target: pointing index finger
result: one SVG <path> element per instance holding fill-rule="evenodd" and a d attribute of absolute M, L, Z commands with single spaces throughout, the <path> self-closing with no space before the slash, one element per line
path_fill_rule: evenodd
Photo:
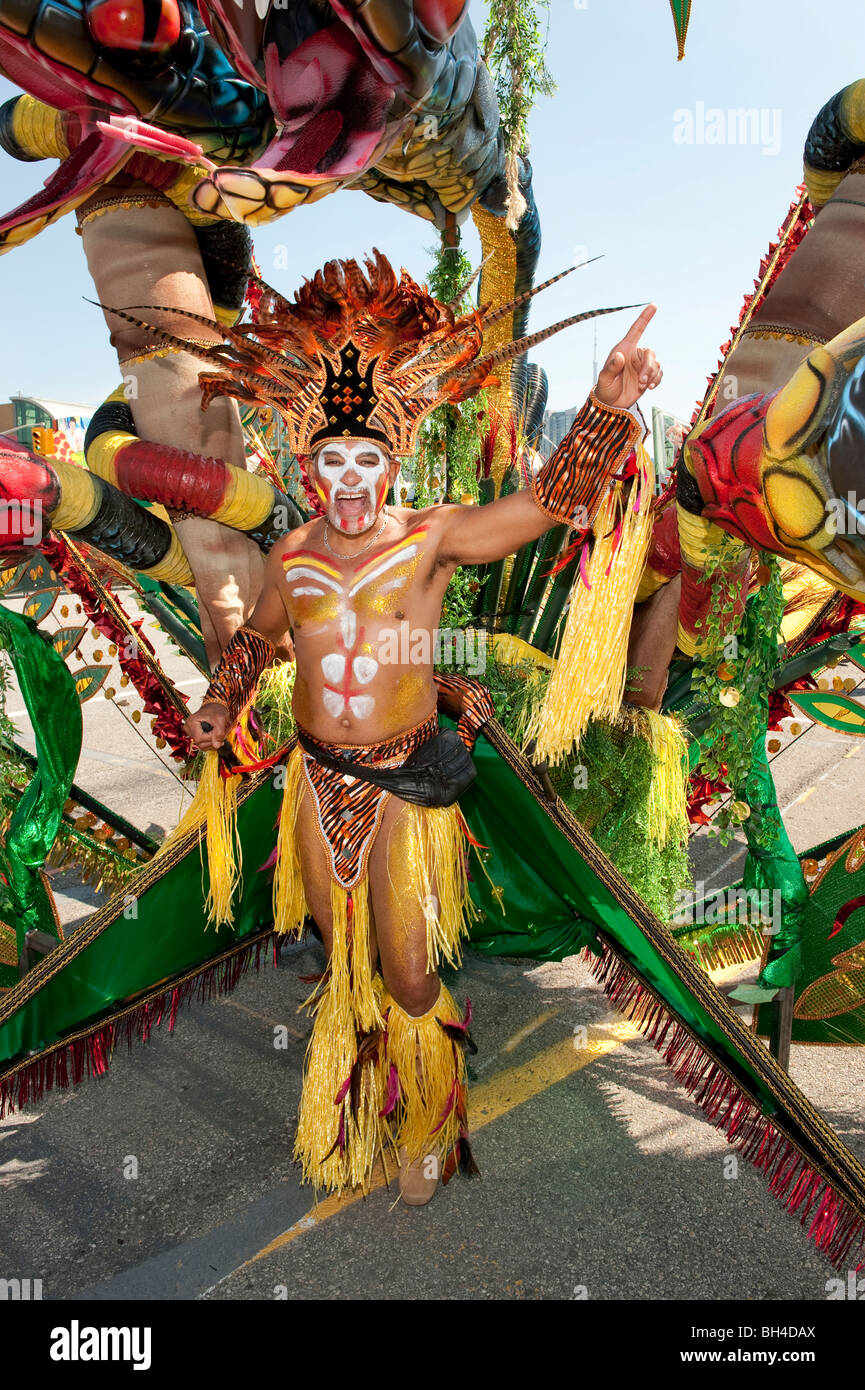
<path fill-rule="evenodd" d="M 651 302 L 641 313 L 630 328 L 623 342 L 635 346 L 639 341 L 645 329 L 657 312 L 657 305 Z"/>

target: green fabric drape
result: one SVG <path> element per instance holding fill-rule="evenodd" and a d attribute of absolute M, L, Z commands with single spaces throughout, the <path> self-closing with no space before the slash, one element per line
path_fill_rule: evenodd
<path fill-rule="evenodd" d="M 773 930 L 769 958 L 759 978 L 759 984 L 766 988 L 776 989 L 794 985 L 801 968 L 801 944 L 802 916 L 810 895 L 799 860 L 786 832 L 778 805 L 774 782 L 768 762 L 764 733 L 755 743 L 744 795 L 752 812 L 744 826 L 748 843 L 748 852 L 743 874 L 743 885 L 746 890 L 772 895 L 765 900 L 771 909 Z"/>
<path fill-rule="evenodd" d="M 58 936 L 50 899 L 39 872 L 55 839 L 79 757 L 82 738 L 82 716 L 73 678 L 61 657 L 32 621 L 0 604 L 0 642 L 10 655 L 35 736 L 38 767 L 12 816 L 2 857 L 14 914 L 19 954 L 27 931 L 36 928 Z"/>
<path fill-rule="evenodd" d="M 233 929 L 207 930 L 203 904 L 208 880 L 195 837 L 130 876 L 122 891 L 111 898 L 0 999 L 0 1073 L 8 1059 L 48 1047 L 62 1036 L 73 1035 L 164 981 L 201 968 L 236 943 L 265 929 L 272 920 L 270 873 L 257 872 L 274 846 L 280 798 L 272 777 L 264 773 L 257 780 L 252 794 L 245 797 L 237 812 L 245 872 Z"/>
<path fill-rule="evenodd" d="M 796 1044 L 865 1045 L 865 832 L 861 827 L 850 836 L 837 838 L 836 843 L 814 847 L 805 858 L 827 861 L 812 885 L 803 918 L 801 941 L 802 966 L 796 986 L 791 1039 Z M 759 1005 L 756 1031 L 768 1034 L 772 1025 L 771 1006 Z"/>

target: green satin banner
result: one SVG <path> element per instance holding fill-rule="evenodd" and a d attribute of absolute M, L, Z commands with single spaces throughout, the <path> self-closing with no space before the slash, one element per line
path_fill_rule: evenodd
<path fill-rule="evenodd" d="M 777 989 L 794 985 L 801 968 L 801 942 L 802 918 L 809 901 L 809 893 L 798 857 L 787 834 L 777 802 L 777 795 L 766 752 L 765 734 L 761 733 L 755 743 L 745 793 L 752 813 L 744 825 L 749 848 L 743 873 L 743 885 L 746 891 L 755 890 L 760 896 L 758 900 L 767 908 L 772 931 L 769 957 L 758 980 L 762 987 Z"/>
<path fill-rule="evenodd" d="M 0 604 L 0 644 L 9 653 L 34 732 L 38 766 L 12 816 L 2 856 L 12 903 L 19 955 L 28 931 L 35 928 L 58 936 L 50 899 L 39 872 L 55 839 L 79 757 L 82 738 L 82 715 L 74 680 L 62 658 L 32 620 Z"/>

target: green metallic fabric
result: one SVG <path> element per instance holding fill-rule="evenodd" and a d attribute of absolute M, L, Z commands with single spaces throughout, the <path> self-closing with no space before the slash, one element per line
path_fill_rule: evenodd
<path fill-rule="evenodd" d="M 166 981 L 206 966 L 229 947 L 271 924 L 271 874 L 257 871 L 273 849 L 281 793 L 275 791 L 272 777 L 262 774 L 238 808 L 238 825 L 243 847 L 244 877 L 233 929 L 207 929 L 203 905 L 208 880 L 195 835 L 131 876 L 123 890 L 90 917 L 0 999 L 0 1064 L 23 1053 L 39 1050 L 117 1011 L 127 1001 Z"/>
<path fill-rule="evenodd" d="M 836 1045 L 865 1045 L 865 831 L 862 827 L 836 845 L 819 846 L 802 858 L 826 862 L 813 882 L 801 923 L 801 970 L 796 983 L 791 1040 L 797 1044 Z M 757 1032 L 768 1033 L 772 1024 L 770 1007 L 760 1005 L 757 1015 Z"/>
<path fill-rule="evenodd" d="M 777 912 L 768 959 L 759 978 L 760 986 L 777 989 L 794 985 L 801 968 L 801 945 L 802 917 L 809 895 L 799 860 L 786 832 L 777 802 L 776 790 L 766 754 L 765 735 L 761 735 L 755 743 L 744 795 L 752 812 L 744 826 L 749 849 L 743 873 L 743 888 L 770 894 L 768 901 Z"/>
<path fill-rule="evenodd" d="M 27 931 L 36 928 L 58 936 L 51 903 L 39 872 L 56 836 L 79 756 L 82 738 L 82 716 L 73 678 L 61 657 L 32 620 L 0 605 L 0 642 L 10 655 L 35 735 L 37 768 L 12 816 L 2 856 L 14 912 L 19 954 Z"/>

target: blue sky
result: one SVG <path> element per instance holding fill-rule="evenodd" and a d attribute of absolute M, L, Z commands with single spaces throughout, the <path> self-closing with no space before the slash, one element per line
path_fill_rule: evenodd
<path fill-rule="evenodd" d="M 861 3 L 838 0 L 694 0 L 686 59 L 678 64 L 668 0 L 551 0 L 548 62 L 559 90 L 537 105 L 530 127 L 536 192 L 544 230 L 539 279 L 572 263 L 577 247 L 605 258 L 539 298 L 531 322 L 535 328 L 585 308 L 655 299 L 660 309 L 647 337 L 665 367 L 665 381 L 649 400 L 689 419 L 767 245 L 780 225 L 801 175 L 801 150 L 811 120 L 830 95 L 862 75 Z M 100 401 L 119 380 L 100 312 L 83 301 L 93 290 L 72 216 L 0 259 L 0 298 L 5 328 L 0 337 L 0 400 L 16 391 L 83 403 Z M 424 279 L 435 234 L 427 223 L 357 193 L 343 192 L 256 232 L 256 251 L 264 276 L 286 292 L 330 256 L 361 255 L 374 245 Z M 544 345 L 532 355 L 550 374 L 550 407 L 561 409 L 582 399 L 591 383 L 593 326 L 581 325 Z M 9 209 L 34 192 L 50 165 L 20 164 L 0 154 L 0 200 Z M 708 143 L 719 128 L 716 111 L 757 109 L 763 124 L 748 143 Z M 626 315 L 599 321 L 601 356 L 628 325 Z M 467 253 L 476 259 L 479 244 L 469 221 L 463 233 Z M 486 6 L 472 0 L 473 22 L 481 29 Z M 0 101 L 15 90 L 0 78 Z M 682 142 L 692 124 L 693 143 Z"/>

